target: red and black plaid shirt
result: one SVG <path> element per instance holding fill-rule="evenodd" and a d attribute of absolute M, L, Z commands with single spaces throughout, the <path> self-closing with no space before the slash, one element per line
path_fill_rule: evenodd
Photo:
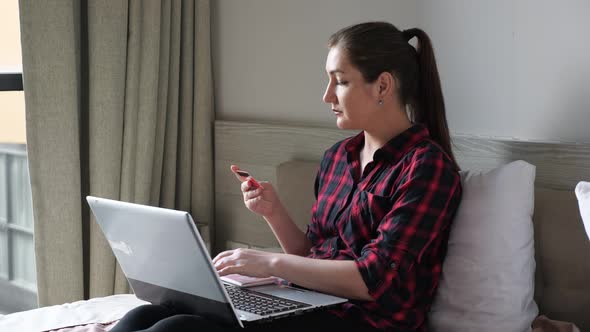
<path fill-rule="evenodd" d="M 316 202 L 313 207 L 312 223 L 308 226 L 307 234 L 313 246 L 308 257 L 323 259 L 354 260 L 374 302 L 350 301 L 334 312 L 339 316 L 360 319 L 378 329 L 389 331 L 426 331 L 426 318 L 438 285 L 446 250 L 451 223 L 461 199 L 461 189 L 460 176 L 452 161 L 435 142 L 430 139 L 428 131 L 424 126 L 417 124 L 392 139 L 384 146 L 375 152 L 373 161 L 367 164 L 362 175 L 359 156 L 364 142 L 364 133 L 341 141 L 325 152 L 315 183 Z"/>

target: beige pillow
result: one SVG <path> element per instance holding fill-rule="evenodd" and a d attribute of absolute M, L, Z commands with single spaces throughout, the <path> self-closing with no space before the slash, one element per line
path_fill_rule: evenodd
<path fill-rule="evenodd" d="M 304 232 L 311 221 L 311 210 L 315 201 L 314 189 L 315 179 L 319 166 L 319 162 L 299 161 L 289 161 L 279 165 L 277 171 L 277 190 L 283 204 L 296 224 Z"/>

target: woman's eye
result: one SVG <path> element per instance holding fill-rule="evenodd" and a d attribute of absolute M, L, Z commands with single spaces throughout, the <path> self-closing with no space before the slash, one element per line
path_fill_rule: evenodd
<path fill-rule="evenodd" d="M 345 85 L 349 82 L 345 81 L 338 81 L 337 80 L 336 85 Z"/>

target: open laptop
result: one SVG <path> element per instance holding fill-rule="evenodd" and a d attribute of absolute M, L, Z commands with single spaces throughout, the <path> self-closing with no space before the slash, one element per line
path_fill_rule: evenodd
<path fill-rule="evenodd" d="M 171 305 L 181 311 L 204 316 L 230 326 L 241 327 L 250 322 L 257 322 L 301 313 L 345 302 L 346 299 L 304 289 L 275 284 L 245 288 L 241 288 L 222 281 L 214 267 L 203 241 L 190 214 L 186 212 L 148 206 L 88 196 L 87 200 L 100 226 L 136 296 L 141 299 L 156 304 Z"/>

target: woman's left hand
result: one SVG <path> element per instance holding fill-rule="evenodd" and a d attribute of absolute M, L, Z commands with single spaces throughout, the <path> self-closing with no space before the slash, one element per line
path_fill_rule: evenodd
<path fill-rule="evenodd" d="M 238 274 L 255 277 L 266 277 L 273 276 L 273 267 L 279 254 L 275 253 L 271 253 L 250 249 L 239 248 L 239 249 L 225 251 L 220 253 L 213 259 L 213 263 L 220 276 L 231 274 Z"/>

